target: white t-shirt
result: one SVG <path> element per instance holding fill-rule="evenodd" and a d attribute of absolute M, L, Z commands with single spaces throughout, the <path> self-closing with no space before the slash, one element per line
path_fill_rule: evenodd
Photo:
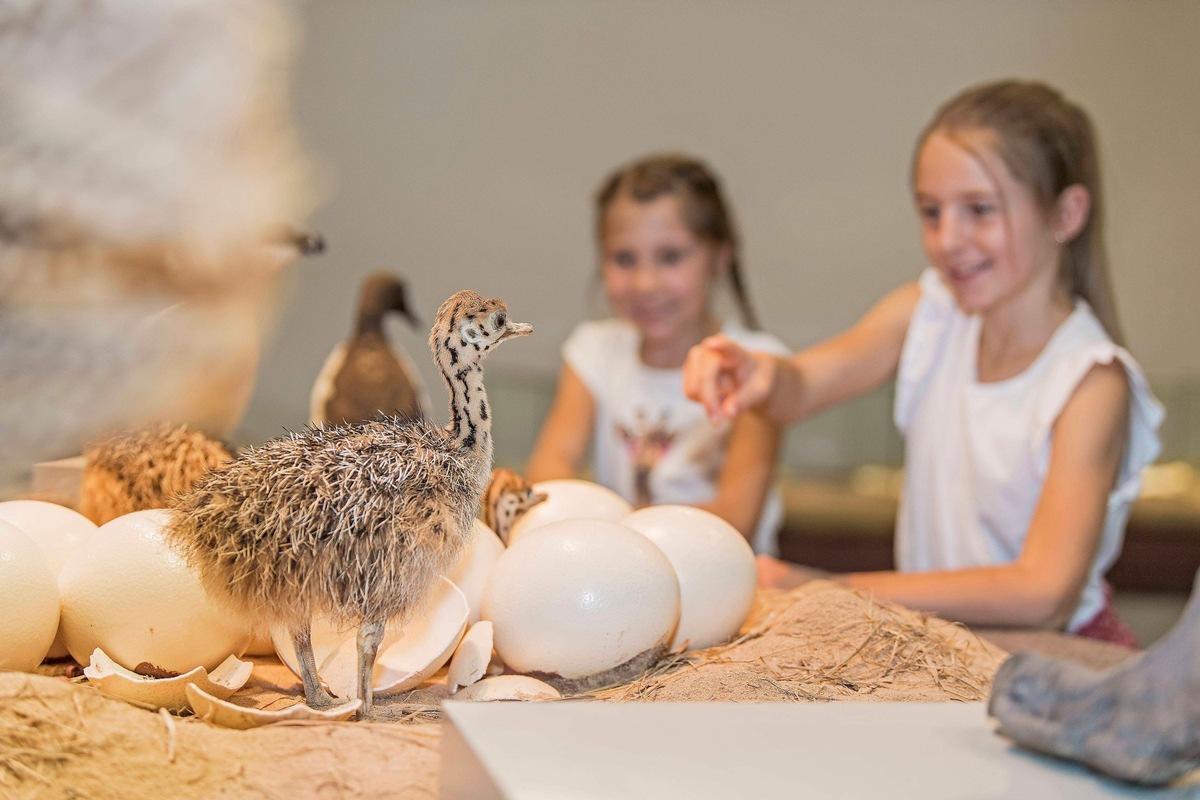
<path fill-rule="evenodd" d="M 580 323 L 561 348 L 564 362 L 581 378 L 595 402 L 592 457 L 595 480 L 619 493 L 633 504 L 697 504 L 712 500 L 726 451 L 731 425 L 727 422 L 713 426 L 701 405 L 684 397 L 682 369 L 647 368 L 639 358 L 640 337 L 635 327 L 624 319 L 614 318 Z M 752 543 L 755 552 L 778 554 L 777 534 L 783 518 L 781 496 L 774 488 L 767 496 Z M 748 331 L 727 321 L 721 331 L 743 347 L 784 355 L 789 352 L 782 342 L 768 333 Z"/>
<path fill-rule="evenodd" d="M 1047 473 L 1053 425 L 1080 381 L 1094 365 L 1117 361 L 1126 369 L 1131 391 L 1130 428 L 1125 452 L 1108 505 L 1099 547 L 1078 605 L 1067 627 L 1073 631 L 1088 622 L 1104 605 L 1103 576 L 1119 555 L 1130 507 L 1139 492 L 1141 470 L 1155 459 L 1160 447 L 1157 431 L 1164 414 L 1131 354 L 1113 343 L 1086 302 L 1076 298 L 1074 312 L 1062 323 L 1033 363 L 1017 376 L 998 382 L 978 383 L 976 365 L 981 319 L 963 314 L 935 272 L 927 269 L 920 279 L 921 296 L 906 334 L 898 372 L 893 419 L 906 439 L 905 481 L 896 530 L 896 559 L 900 571 L 915 572 L 1002 564 L 1014 561 L 1020 553 Z"/>

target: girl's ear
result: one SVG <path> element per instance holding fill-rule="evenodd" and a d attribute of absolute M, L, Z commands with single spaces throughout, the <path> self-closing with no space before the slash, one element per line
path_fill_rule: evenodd
<path fill-rule="evenodd" d="M 1051 221 L 1054 238 L 1061 243 L 1071 242 L 1086 225 L 1090 213 L 1091 201 L 1089 189 L 1079 184 L 1072 184 L 1064 189 L 1057 200 L 1053 217 Z"/>

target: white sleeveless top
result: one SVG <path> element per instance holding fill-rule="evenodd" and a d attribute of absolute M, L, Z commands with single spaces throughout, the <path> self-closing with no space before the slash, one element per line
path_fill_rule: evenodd
<path fill-rule="evenodd" d="M 976 367 L 981 319 L 963 314 L 934 270 L 928 268 L 920 278 L 921 295 L 906 333 L 897 377 L 894 420 L 906 440 L 905 479 L 896 528 L 896 561 L 900 571 L 915 572 L 1004 564 L 1014 561 L 1020 553 L 1047 473 L 1053 425 L 1080 381 L 1094 365 L 1118 361 L 1126 370 L 1131 392 L 1130 427 L 1125 452 L 1112 492 L 1096 557 L 1068 629 L 1074 631 L 1088 622 L 1104 606 L 1103 576 L 1119 555 L 1130 507 L 1140 490 L 1140 471 L 1157 457 L 1160 447 L 1157 431 L 1164 414 L 1137 363 L 1125 349 L 1113 343 L 1084 299 L 1076 299 L 1074 312 L 1061 324 L 1034 362 L 1019 375 L 999 382 L 978 383 Z"/>
<path fill-rule="evenodd" d="M 620 317 L 579 323 L 561 349 L 564 360 L 585 384 L 596 406 L 592 438 L 593 479 L 636 504 L 639 499 L 639 484 L 651 504 L 700 504 L 714 499 L 719 472 L 724 465 L 731 425 L 728 421 L 713 426 L 701 405 L 684 396 L 682 369 L 649 368 L 639 360 L 640 335 L 633 325 Z M 751 545 L 756 552 L 778 555 L 778 532 L 784 516 L 780 492 L 774 488 L 768 492 Z M 790 352 L 778 338 L 766 332 L 749 331 L 727 320 L 721 331 L 743 347 L 784 356 Z"/>

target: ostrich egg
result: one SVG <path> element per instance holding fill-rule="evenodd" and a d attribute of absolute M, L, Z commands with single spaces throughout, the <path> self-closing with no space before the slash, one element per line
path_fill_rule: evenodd
<path fill-rule="evenodd" d="M 97 529 L 96 525 L 86 517 L 74 510 L 55 503 L 33 500 L 14 500 L 0 503 L 0 520 L 7 521 L 24 531 L 45 554 L 56 581 L 70 554 L 80 547 Z M 69 655 L 60 632 L 55 638 L 46 657 L 59 658 Z"/>
<path fill-rule="evenodd" d="M 55 636 L 59 618 L 59 598 L 53 570 L 44 552 L 27 533 L 10 523 L 0 520 L 0 607 L 4 612 L 0 617 L 0 670 L 31 671 L 44 659 Z"/>
<path fill-rule="evenodd" d="M 681 601 L 680 621 L 671 644 L 672 649 L 687 644 L 688 649 L 700 649 L 729 639 L 736 633 L 749 613 L 755 596 L 757 573 L 754 554 L 746 539 L 730 524 L 719 516 L 699 508 L 677 505 L 663 505 L 643 508 L 625 517 L 621 523 L 642 534 L 661 549 L 674 568 L 680 585 Z"/>
<path fill-rule="evenodd" d="M 546 494 L 548 498 L 531 508 L 515 522 L 510 533 L 509 546 L 527 532 L 554 522 L 575 519 L 594 519 L 616 521 L 630 513 L 633 509 L 629 502 L 615 492 L 597 483 L 576 479 L 558 479 L 538 482 L 533 485 L 534 490 Z"/>
<path fill-rule="evenodd" d="M 472 625 L 480 620 L 480 607 L 483 590 L 492 567 L 506 548 L 495 532 L 480 520 L 476 520 L 473 525 L 473 530 L 458 563 L 449 576 L 450 580 L 464 593 L 470 608 L 469 624 Z"/>
<path fill-rule="evenodd" d="M 106 522 L 67 562 L 59 578 L 62 607 L 61 631 L 68 649 L 77 662 L 87 664 L 94 649 L 100 648 L 117 663 L 131 670 L 144 661 L 172 672 L 185 672 L 201 665 L 211 672 L 231 654 L 240 655 L 248 644 L 248 622 L 208 596 L 196 572 L 166 544 L 162 534 L 169 518 L 165 510 L 142 510 Z"/>
<path fill-rule="evenodd" d="M 483 618 L 493 622 L 495 649 L 510 671 L 547 673 L 569 679 L 582 678 L 609 670 L 668 642 L 679 618 L 679 585 L 669 560 L 647 538 L 620 524 L 604 520 L 566 520 L 539 527 L 514 541 L 496 563 L 483 595 Z"/>

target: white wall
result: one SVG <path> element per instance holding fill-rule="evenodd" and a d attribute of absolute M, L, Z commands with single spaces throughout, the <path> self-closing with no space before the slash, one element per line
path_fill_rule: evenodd
<path fill-rule="evenodd" d="M 418 311 L 430 323 L 439 301 L 462 287 L 505 298 L 514 317 L 535 323 L 536 334 L 496 352 L 488 377 L 537 399 L 515 404 L 508 422 L 498 409 L 497 434 L 510 455 L 525 452 L 557 366 L 557 348 L 577 320 L 594 310 L 591 192 L 612 166 L 651 151 L 677 148 L 705 157 L 719 173 L 741 224 L 750 289 L 766 326 L 797 348 L 840 330 L 888 288 L 917 274 L 923 265 L 906 180 L 915 136 L 938 104 L 969 84 L 1009 76 L 1048 80 L 1089 109 L 1099 129 L 1108 187 L 1109 237 L 1119 306 L 1133 351 L 1163 390 L 1200 380 L 1200 317 L 1192 308 L 1200 283 L 1200 3 L 1167 0 L 807 2 L 620 0 L 609 2 L 386 2 L 312 0 L 298 8 L 304 32 L 293 93 L 303 141 L 326 170 L 325 202 L 311 222 L 330 241 L 328 253 L 293 270 L 275 338 L 265 352 L 256 394 L 244 427 L 245 438 L 273 435 L 306 419 L 308 389 L 327 351 L 347 331 L 360 278 L 387 268 L 408 276 Z M 811 424 L 792 460 L 837 461 L 865 451 L 839 443 L 842 434 L 887 438 L 886 397 L 868 402 L 876 429 L 834 419 Z M 397 327 L 396 336 L 425 367 L 425 335 Z M 430 362 L 424 374 L 440 407 L 442 388 Z"/>

